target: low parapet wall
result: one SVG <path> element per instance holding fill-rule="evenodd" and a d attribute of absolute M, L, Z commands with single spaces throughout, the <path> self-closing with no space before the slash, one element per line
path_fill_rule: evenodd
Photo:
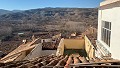
<path fill-rule="evenodd" d="M 63 55 L 64 54 L 64 50 L 67 49 L 81 49 L 85 50 L 89 59 L 91 59 L 95 57 L 95 49 L 93 45 L 90 40 L 89 40 L 87 36 L 84 36 L 84 39 L 61 39 L 61 40 L 57 49 L 56 55 L 59 56 L 59 55 Z"/>
<path fill-rule="evenodd" d="M 87 36 L 84 37 L 85 41 L 85 48 L 87 55 L 89 58 L 90 59 L 94 58 L 95 54 L 95 49 L 93 45 L 90 40 L 89 40 Z"/>
<path fill-rule="evenodd" d="M 59 56 L 59 55 L 63 55 L 64 53 L 64 49 L 85 49 L 84 44 L 85 46 L 84 41 L 84 39 L 66 39 L 62 38 L 57 49 L 56 55 Z"/>
<path fill-rule="evenodd" d="M 64 39 L 64 45 L 65 49 L 86 49 L 84 48 L 85 42 L 84 44 L 84 39 Z"/>
<path fill-rule="evenodd" d="M 60 42 L 57 49 L 56 56 L 59 56 L 64 54 L 64 39 L 63 37 L 60 41 Z"/>

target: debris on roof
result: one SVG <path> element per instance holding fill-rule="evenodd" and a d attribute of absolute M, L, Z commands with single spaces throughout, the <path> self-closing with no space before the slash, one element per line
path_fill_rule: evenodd
<path fill-rule="evenodd" d="M 43 56 L 29 60 L 15 61 L 7 63 L 0 63 L 0 67 L 5 68 L 15 67 L 16 68 L 67 68 L 74 67 L 78 68 L 83 67 L 90 67 L 94 68 L 103 67 L 101 68 L 109 67 L 113 68 L 118 67 L 120 67 L 120 61 L 111 59 L 110 60 L 100 59 L 87 60 L 85 57 L 82 57 L 78 55 L 76 55 L 78 56 L 74 55 L 66 56 L 68 55 L 64 56 L 60 56 L 50 55 L 45 55 L 47 56 Z M 92 61 L 94 62 L 91 62 Z"/>

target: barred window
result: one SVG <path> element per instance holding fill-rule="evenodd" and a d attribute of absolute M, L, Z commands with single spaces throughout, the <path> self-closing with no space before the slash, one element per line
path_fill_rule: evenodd
<path fill-rule="evenodd" d="M 102 22 L 101 34 L 101 38 L 103 42 L 104 41 L 110 48 L 110 43 L 111 31 L 111 22 L 103 21 Z"/>

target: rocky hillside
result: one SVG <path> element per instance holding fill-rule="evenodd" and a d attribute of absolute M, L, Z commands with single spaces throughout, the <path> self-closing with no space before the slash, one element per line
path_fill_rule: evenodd
<path fill-rule="evenodd" d="M 33 9 L 19 12 L 3 14 L 4 15 L 0 15 L 0 26 L 1 24 L 0 30 L 0 34 L 1 32 L 3 36 L 5 34 L 3 33 L 8 33 L 8 34 L 13 32 L 20 31 L 28 30 L 29 32 L 29 30 L 46 29 L 50 29 L 65 30 L 63 29 L 69 30 L 74 29 L 74 30 L 71 31 L 79 31 L 75 29 L 79 29 L 83 29 L 90 26 L 97 27 L 97 17 L 98 15 L 97 8 L 40 8 L 38 9 Z M 79 28 L 80 27 L 82 28 Z"/>
<path fill-rule="evenodd" d="M 22 12 L 14 13 L 5 14 L 0 16 L 0 20 L 1 24 L 3 22 L 10 22 L 14 23 L 13 22 L 25 23 L 29 22 L 27 23 L 49 23 L 51 22 L 54 23 L 52 22 L 56 23 L 54 22 L 58 23 L 56 22 L 66 21 L 64 20 L 69 21 L 67 20 L 71 21 L 84 22 L 94 24 L 92 23 L 96 23 L 97 19 L 97 9 L 95 8 L 45 8 L 41 9 L 35 9 L 27 10 Z"/>
<path fill-rule="evenodd" d="M 96 8 L 41 8 L 37 9 L 33 9 L 24 11 L 8 13 L 6 14 L 0 15 L 0 51 L 2 51 L 6 53 L 8 53 L 13 50 L 20 44 L 21 44 L 21 40 L 26 39 L 30 39 L 33 34 L 38 34 L 42 32 L 47 32 L 51 34 L 52 33 L 56 31 L 57 32 L 67 33 L 72 32 L 83 32 L 90 26 L 97 27 L 97 18 L 98 14 L 97 10 L 99 10 Z M 18 34 L 20 33 L 24 33 L 24 35 L 20 36 Z M 14 41 L 14 45 L 13 43 Z"/>
<path fill-rule="evenodd" d="M 12 13 L 12 12 L 7 10 L 1 9 L 0 10 L 0 15 L 7 14 L 8 13 Z"/>
<path fill-rule="evenodd" d="M 10 13 L 2 15 L 0 15 L 0 25 L 2 25 L 1 29 L 5 30 L 7 26 L 8 29 L 8 33 L 10 33 L 9 31 L 11 31 L 28 30 L 39 29 L 43 27 L 44 26 L 43 30 L 44 29 L 46 28 L 50 29 L 54 27 L 56 27 L 53 29 L 58 29 L 58 31 L 62 27 L 64 30 L 67 24 L 67 31 L 68 29 L 69 31 L 69 27 L 73 26 L 71 25 L 72 24 L 78 22 L 77 27 L 79 23 L 79 27 L 83 27 L 83 29 L 89 26 L 97 27 L 97 17 L 98 15 L 97 8 L 41 8 L 37 9 L 34 9 L 18 12 L 14 13 Z M 71 22 L 72 22 L 70 25 L 68 25 L 68 22 Z M 50 28 L 47 27 L 50 26 Z M 78 29 L 79 29 L 79 28 L 75 28 Z M 73 31 L 75 31 L 74 29 Z"/>
<path fill-rule="evenodd" d="M 12 13 L 21 12 L 21 10 L 14 10 L 10 11 L 8 10 L 0 9 L 0 15 L 9 14 L 7 13 Z"/>

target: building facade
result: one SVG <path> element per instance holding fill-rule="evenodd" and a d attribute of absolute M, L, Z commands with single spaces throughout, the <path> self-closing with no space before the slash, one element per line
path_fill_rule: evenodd
<path fill-rule="evenodd" d="M 99 14 L 98 17 L 98 30 L 97 45 L 98 51 L 95 52 L 99 53 L 100 58 L 101 57 L 106 56 L 110 56 L 115 59 L 120 59 L 120 53 L 119 55 L 120 49 L 120 29 L 119 31 L 120 27 L 120 0 L 106 0 L 102 2 L 101 1 L 98 13 Z"/>

